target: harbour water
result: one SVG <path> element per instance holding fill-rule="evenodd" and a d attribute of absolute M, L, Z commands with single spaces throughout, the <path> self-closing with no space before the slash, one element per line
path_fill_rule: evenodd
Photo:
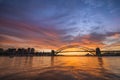
<path fill-rule="evenodd" d="M 73 56 L 58 56 L 52 57 L 48 56 L 44 57 L 43 56 L 41 57 L 12 57 L 14 58 L 6 57 L 0 57 L 0 80 L 120 80 L 120 57 L 97 57 Z"/>

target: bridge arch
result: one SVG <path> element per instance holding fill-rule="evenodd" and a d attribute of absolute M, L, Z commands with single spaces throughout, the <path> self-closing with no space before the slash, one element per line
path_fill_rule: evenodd
<path fill-rule="evenodd" d="M 88 52 L 92 54 L 92 55 L 96 55 L 95 54 L 96 51 L 94 49 L 86 48 L 88 47 L 83 47 L 79 45 L 66 45 L 68 46 L 64 46 L 56 50 L 56 54 L 58 54 L 64 52 L 64 50 L 71 48 L 76 48 L 84 50 L 83 52 Z M 78 51 L 73 51 L 76 52 Z"/>

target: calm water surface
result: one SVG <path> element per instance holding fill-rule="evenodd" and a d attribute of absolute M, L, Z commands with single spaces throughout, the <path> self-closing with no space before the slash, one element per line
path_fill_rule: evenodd
<path fill-rule="evenodd" d="M 120 57 L 104 57 L 100 58 L 96 57 L 82 57 L 74 56 L 69 57 L 65 56 L 57 56 L 55 57 L 15 57 L 11 58 L 7 57 L 0 57 L 0 80 L 120 80 Z"/>

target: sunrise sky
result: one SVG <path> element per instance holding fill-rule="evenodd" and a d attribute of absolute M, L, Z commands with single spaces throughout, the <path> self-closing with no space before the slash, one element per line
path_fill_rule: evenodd
<path fill-rule="evenodd" d="M 120 49 L 120 0 L 0 0 L 0 47 L 3 48 L 11 48 L 9 47 L 15 48 L 22 47 L 26 48 L 29 47 L 33 47 L 37 49 L 37 50 L 44 49 L 56 49 L 62 46 L 72 44 L 79 44 L 80 46 L 84 46 L 92 48 L 100 47 L 111 46 L 106 48 L 116 49 Z"/>

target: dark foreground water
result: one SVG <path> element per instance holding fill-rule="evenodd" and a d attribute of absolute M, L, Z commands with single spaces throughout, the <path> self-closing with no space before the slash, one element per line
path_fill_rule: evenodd
<path fill-rule="evenodd" d="M 62 56 L 58 56 L 56 57 L 15 57 L 11 58 L 7 57 L 0 57 L 0 80 L 120 80 L 120 57 L 104 57 L 100 58 L 96 57 L 77 57 L 79 56 L 73 57 Z"/>

